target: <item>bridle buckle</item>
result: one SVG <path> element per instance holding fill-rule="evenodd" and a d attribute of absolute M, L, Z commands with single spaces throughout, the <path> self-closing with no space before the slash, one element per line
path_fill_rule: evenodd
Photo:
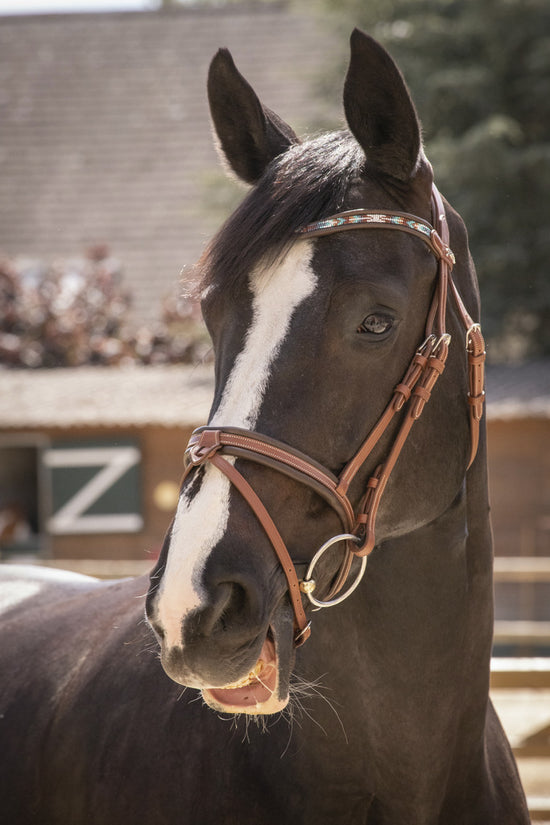
<path fill-rule="evenodd" d="M 478 323 L 473 323 L 467 330 L 465 334 L 465 338 L 466 344 L 465 348 L 467 352 L 471 352 L 473 348 L 473 344 L 471 338 L 472 333 L 476 332 L 481 333 L 481 325 Z"/>
<path fill-rule="evenodd" d="M 457 261 L 454 254 L 450 248 L 442 239 L 436 229 L 432 229 L 431 236 L 430 236 L 433 247 L 440 259 L 444 260 L 451 270 Z"/>

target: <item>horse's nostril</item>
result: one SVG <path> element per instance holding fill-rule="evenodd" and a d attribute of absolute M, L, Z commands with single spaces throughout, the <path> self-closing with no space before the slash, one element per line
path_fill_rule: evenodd
<path fill-rule="evenodd" d="M 226 607 L 226 613 L 239 615 L 241 613 L 246 609 L 247 601 L 247 594 L 245 588 L 241 585 L 237 583 L 231 583 L 231 595 L 228 603 Z"/>
<path fill-rule="evenodd" d="M 212 630 L 219 629 L 223 631 L 227 631 L 237 622 L 242 622 L 242 618 L 246 613 L 248 600 L 246 590 L 241 584 L 234 582 L 223 582 L 218 585 L 216 589 L 216 598 L 213 606 L 211 628 Z"/>
<path fill-rule="evenodd" d="M 188 616 L 185 623 L 187 638 L 205 638 L 211 636 L 252 626 L 257 623 L 254 606 L 257 601 L 248 587 L 243 582 L 223 580 L 216 582 L 211 582 L 207 590 L 208 599 L 202 607 Z"/>

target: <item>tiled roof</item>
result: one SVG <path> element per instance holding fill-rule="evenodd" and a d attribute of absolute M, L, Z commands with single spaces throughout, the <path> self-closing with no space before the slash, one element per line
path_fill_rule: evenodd
<path fill-rule="evenodd" d="M 87 367 L 46 370 L 0 370 L 0 429 L 11 430 L 34 428 L 92 426 L 139 426 L 147 424 L 170 426 L 197 426 L 206 422 L 213 394 L 213 368 L 209 366 L 182 366 Z M 488 400 L 487 411 L 489 419 L 550 418 L 550 359 L 519 366 L 492 367 L 488 370 L 487 383 Z"/>
<path fill-rule="evenodd" d="M 487 386 L 488 414 L 491 419 L 550 418 L 550 358 L 519 364 L 507 364 L 491 366 L 487 371 Z"/>
<path fill-rule="evenodd" d="M 213 395 L 213 370 L 211 366 L 183 366 L 84 367 L 34 371 L 16 370 L 0 370 L 0 428 L 4 430 L 107 426 L 139 426 L 148 425 L 175 426 L 197 426 L 206 422 Z"/>
<path fill-rule="evenodd" d="M 315 18 L 276 7 L 229 5 L 221 9 L 185 8 L 162 12 L 0 17 L 0 249 L 5 253 L 46 259 L 79 255 L 86 246 L 105 242 L 123 263 L 126 281 L 134 288 L 136 312 L 143 317 L 158 315 L 161 298 L 178 282 L 182 268 L 193 265 L 220 218 L 209 216 L 204 185 L 215 181 L 219 164 L 212 145 L 205 87 L 208 62 L 220 46 L 229 46 L 241 71 L 247 76 L 265 102 L 302 132 L 315 125 L 319 102 L 310 87 L 330 52 L 331 34 L 315 23 Z"/>

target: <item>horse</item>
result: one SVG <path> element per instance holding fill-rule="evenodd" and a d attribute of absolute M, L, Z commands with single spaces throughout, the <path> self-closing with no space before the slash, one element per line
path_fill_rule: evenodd
<path fill-rule="evenodd" d="M 234 825 L 520 825 L 530 821 L 513 754 L 488 696 L 492 630 L 492 557 L 483 408 L 483 349 L 477 281 L 462 220 L 438 192 L 423 148 L 418 116 L 402 74 L 387 51 L 367 34 L 354 30 L 343 98 L 346 129 L 305 139 L 262 103 L 225 48 L 219 50 L 209 66 L 208 95 L 216 138 L 225 164 L 250 188 L 200 260 L 202 309 L 215 349 L 215 394 L 208 422 L 191 436 L 177 510 L 150 578 L 107 582 L 41 570 L 4 572 L 10 602 L 3 611 L 0 695 L 3 817 L 13 825 L 127 825 L 134 824 Z"/>

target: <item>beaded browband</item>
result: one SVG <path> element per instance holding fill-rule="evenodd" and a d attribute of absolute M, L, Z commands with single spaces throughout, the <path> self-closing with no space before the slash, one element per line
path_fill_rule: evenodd
<path fill-rule="evenodd" d="M 328 218 L 313 222 L 298 230 L 297 235 L 311 237 L 316 237 L 331 234 L 336 232 L 360 228 L 381 228 L 396 229 L 407 232 L 418 237 L 427 243 L 437 258 L 446 258 L 451 269 L 456 262 L 455 257 L 448 245 L 444 243 L 439 234 L 433 226 L 408 213 L 394 211 L 382 212 L 375 212 L 363 209 L 357 209 L 336 214 Z"/>
<path fill-rule="evenodd" d="M 406 213 L 389 212 L 385 213 L 370 212 L 363 209 L 355 211 L 349 211 L 337 214 L 329 218 L 311 223 L 299 230 L 299 234 L 319 233 L 323 231 L 330 232 L 348 227 L 353 229 L 362 224 L 393 224 L 430 236 L 433 230 L 431 225 L 420 221 L 413 216 Z"/>

